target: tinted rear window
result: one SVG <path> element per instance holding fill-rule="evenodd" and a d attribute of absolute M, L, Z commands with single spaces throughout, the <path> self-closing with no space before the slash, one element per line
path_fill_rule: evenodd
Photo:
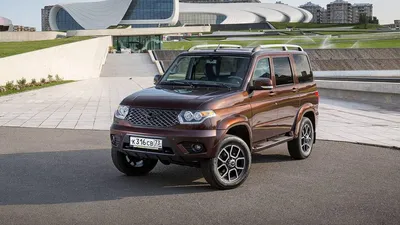
<path fill-rule="evenodd" d="M 296 67 L 296 72 L 300 83 L 312 82 L 313 80 L 313 76 L 308 59 L 308 57 L 304 55 L 293 55 Z"/>
<path fill-rule="evenodd" d="M 289 57 L 277 57 L 279 58 L 274 58 L 273 61 L 275 73 L 276 84 L 277 86 L 281 85 L 285 85 L 292 84 L 294 83 L 292 71 L 290 62 Z"/>

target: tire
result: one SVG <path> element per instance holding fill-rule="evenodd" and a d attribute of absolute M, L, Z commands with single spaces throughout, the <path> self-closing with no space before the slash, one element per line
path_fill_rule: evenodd
<path fill-rule="evenodd" d="M 295 139 L 289 142 L 288 143 L 288 149 L 290 156 L 294 159 L 295 159 L 299 160 L 308 158 L 311 154 L 313 147 L 315 135 L 314 137 L 314 128 L 312 123 L 310 119 L 306 117 L 303 117 L 302 121 L 301 121 L 299 134 L 298 138 Z"/>
<path fill-rule="evenodd" d="M 142 176 L 147 175 L 150 171 L 154 169 L 157 164 L 158 160 L 150 159 L 142 159 L 136 158 L 132 156 L 129 156 L 119 151 L 112 149 L 111 156 L 112 154 L 112 160 L 116 168 L 121 172 L 127 175 L 128 176 Z"/>
<path fill-rule="evenodd" d="M 222 190 L 231 189 L 235 188 L 241 185 L 247 178 L 249 174 L 251 165 L 251 153 L 249 148 L 245 142 L 241 139 L 235 136 L 227 135 L 224 139 L 220 144 L 215 158 L 205 160 L 201 162 L 201 167 L 203 175 L 208 183 L 214 188 Z"/>

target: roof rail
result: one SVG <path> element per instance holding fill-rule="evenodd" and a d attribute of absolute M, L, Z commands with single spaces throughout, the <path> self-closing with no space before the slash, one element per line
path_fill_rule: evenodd
<path fill-rule="evenodd" d="M 232 48 L 241 49 L 242 47 L 241 45 L 237 45 L 223 44 L 210 44 L 208 45 L 199 45 L 191 47 L 188 51 L 190 52 L 191 51 L 198 49 L 205 49 L 214 48 L 215 51 L 219 50 L 217 49 L 226 48 Z"/>
<path fill-rule="evenodd" d="M 276 48 L 280 48 L 284 51 L 288 51 L 290 47 L 291 48 L 294 48 L 298 50 L 299 51 L 303 52 L 304 50 L 301 46 L 297 45 L 283 44 L 269 44 L 267 45 L 259 45 L 259 46 L 254 48 L 253 51 L 254 52 L 255 52 L 259 51 L 263 49 Z"/>

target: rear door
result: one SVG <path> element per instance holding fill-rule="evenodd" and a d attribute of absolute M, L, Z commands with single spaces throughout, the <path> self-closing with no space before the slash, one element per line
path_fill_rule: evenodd
<path fill-rule="evenodd" d="M 276 97 L 276 101 L 278 109 L 278 117 L 276 122 L 277 130 L 278 134 L 284 134 L 291 131 L 297 112 L 300 106 L 300 101 L 298 97 L 298 91 L 299 91 L 296 78 L 294 75 L 294 70 L 292 66 L 293 62 L 292 58 L 288 55 L 286 56 L 277 56 L 272 58 L 274 69 L 274 79 L 276 88 L 274 90 Z"/>
<path fill-rule="evenodd" d="M 305 54 L 295 54 L 293 56 L 295 67 L 296 74 L 298 82 L 298 88 L 299 90 L 298 95 L 300 103 L 300 107 L 301 106 L 307 103 L 318 104 L 318 97 L 316 97 L 315 93 L 317 90 L 317 88 L 313 78 L 313 72 L 312 72 L 308 56 Z"/>
<path fill-rule="evenodd" d="M 276 104 L 275 104 L 277 96 L 273 90 L 254 90 L 252 94 L 251 102 L 252 112 L 253 116 L 251 121 L 253 134 L 253 142 L 258 142 L 265 141 L 267 138 L 272 137 L 277 135 L 276 122 L 278 115 L 278 108 Z M 255 66 L 252 78 L 250 84 L 253 85 L 253 81 L 258 78 L 268 78 L 272 79 L 271 74 L 270 57 L 263 57 L 259 58 Z"/>

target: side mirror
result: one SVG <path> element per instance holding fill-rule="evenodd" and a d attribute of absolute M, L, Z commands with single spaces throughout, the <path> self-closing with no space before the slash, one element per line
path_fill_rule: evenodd
<path fill-rule="evenodd" d="M 272 90 L 273 88 L 273 84 L 271 79 L 267 78 L 259 78 L 255 80 L 254 79 L 253 88 L 255 90 Z"/>
<path fill-rule="evenodd" d="M 154 80 L 153 81 L 155 86 L 161 79 L 163 77 L 160 75 L 155 75 Z"/>

